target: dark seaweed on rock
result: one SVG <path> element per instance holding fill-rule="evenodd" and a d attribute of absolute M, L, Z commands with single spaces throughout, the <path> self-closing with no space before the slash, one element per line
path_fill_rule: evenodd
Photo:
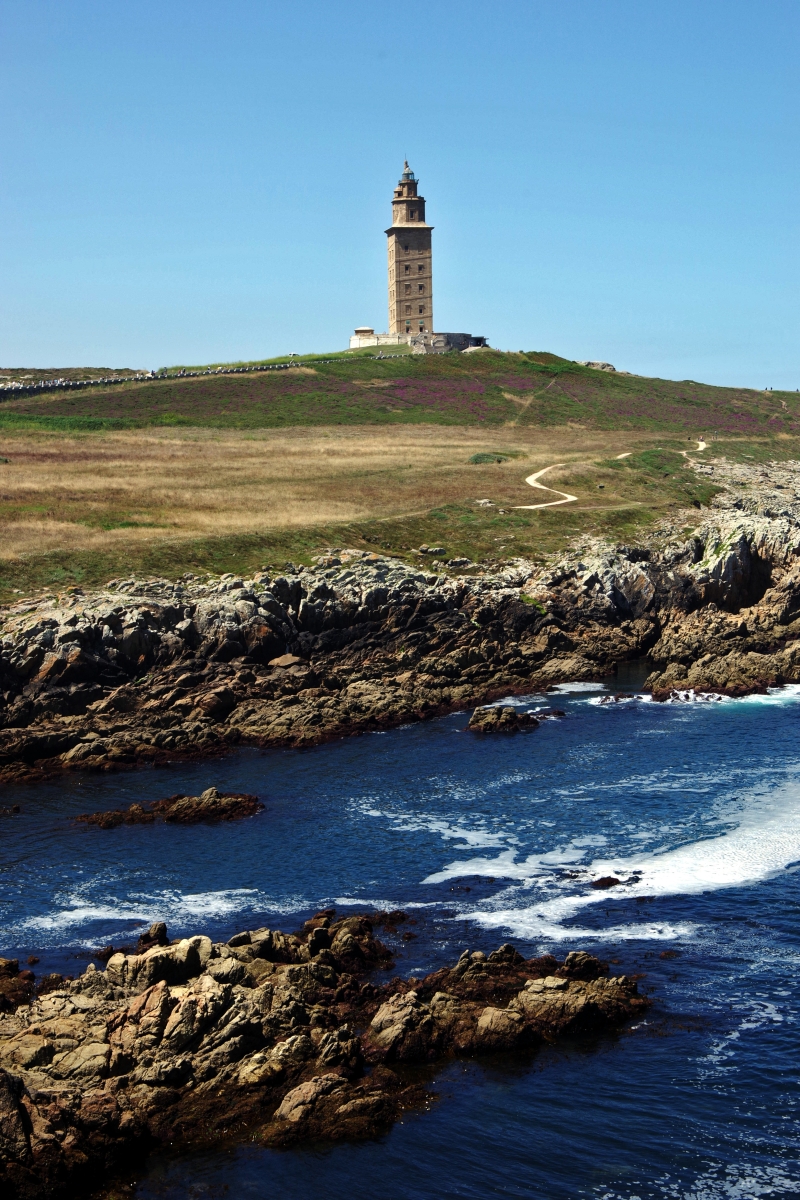
<path fill-rule="evenodd" d="M 27 1004 L 33 994 L 35 977 L 34 973 L 27 969 L 20 970 L 18 959 L 0 958 L 0 1011 L 12 1011 L 21 1004 Z"/>
<path fill-rule="evenodd" d="M 446 1062 L 451 1057 L 527 1049 L 564 1035 L 601 1033 L 615 1029 L 648 1007 L 632 979 L 608 977 L 606 965 L 584 952 L 569 954 L 562 965 L 550 956 L 527 960 L 508 944 L 489 954 L 465 951 L 455 965 L 418 980 L 395 979 L 379 986 L 365 976 L 392 966 L 391 952 L 375 937 L 371 920 L 363 915 L 340 919 L 329 909 L 316 914 L 297 935 L 268 929 L 245 930 L 222 944 L 200 935 L 169 944 L 164 923 L 156 923 L 140 941 L 137 953 L 112 952 L 103 972 L 90 965 L 82 976 L 33 997 L 26 983 L 0 1018 L 0 1185 L 9 1200 L 31 1200 L 83 1194 L 153 1148 L 241 1137 L 279 1146 L 307 1140 L 372 1137 L 388 1129 L 407 1108 L 425 1106 L 426 1087 L 408 1080 L 401 1064 Z M 389 928 L 404 923 L 405 913 L 375 914 Z"/>

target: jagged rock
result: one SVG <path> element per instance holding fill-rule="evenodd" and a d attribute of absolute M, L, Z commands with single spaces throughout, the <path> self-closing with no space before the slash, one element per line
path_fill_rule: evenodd
<path fill-rule="evenodd" d="M 254 794 L 220 793 L 212 786 L 199 796 L 188 796 L 180 794 L 146 805 L 132 804 L 127 810 L 113 810 L 76 816 L 76 820 L 105 829 L 115 828 L 123 824 L 152 824 L 158 817 L 168 823 L 187 824 L 233 820 L 251 816 L 262 810 L 264 806 Z"/>
<path fill-rule="evenodd" d="M 588 954 L 572 954 L 561 967 L 551 958 L 526 960 L 509 944 L 487 956 L 466 952 L 455 966 L 410 984 L 398 978 L 382 986 L 365 983 L 364 974 L 392 961 L 365 916 L 336 921 L 328 909 L 296 936 L 272 930 L 242 931 L 225 946 L 200 935 L 167 945 L 164 924 L 156 923 L 142 939 L 147 948 L 139 955 L 112 954 L 104 972 L 91 965 L 79 979 L 0 1016 L 0 1182 L 4 1196 L 29 1200 L 91 1190 L 138 1147 L 181 1144 L 202 1129 L 205 1140 L 228 1139 L 232 1129 L 278 1146 L 302 1139 L 370 1137 L 387 1129 L 405 1108 L 425 1103 L 425 1086 L 404 1081 L 386 1062 L 437 1062 L 456 1054 L 494 1053 L 572 1032 L 599 1032 L 617 1026 L 647 1007 L 630 980 L 605 978 L 602 964 Z M 311 955 L 307 945 L 319 931 L 329 933 L 330 945 Z M 404 914 L 377 914 L 398 921 Z"/>
<path fill-rule="evenodd" d="M 32 1157 L 28 1128 L 27 1114 L 21 1102 L 24 1091 L 22 1080 L 0 1069 L 0 1163 L 9 1164 L 11 1169 L 11 1180 L 23 1174 Z"/>
<path fill-rule="evenodd" d="M 139 936 L 137 943 L 137 953 L 141 954 L 155 946 L 165 946 L 168 944 L 166 923 L 158 921 L 151 924 L 147 932 Z M 104 961 L 108 961 L 111 955 L 107 954 Z M 110 948 L 113 953 L 113 946 Z"/>
<path fill-rule="evenodd" d="M 538 717 L 534 713 L 525 711 L 510 705 L 503 706 L 480 707 L 475 709 L 469 722 L 468 728 L 472 731 L 481 733 L 498 732 L 516 732 L 523 729 L 536 728 L 540 723 Z"/>
<path fill-rule="evenodd" d="M 231 820 L 253 815 L 264 808 L 257 796 L 246 794 L 220 793 L 212 786 L 198 797 L 184 796 L 158 802 L 153 806 L 155 811 L 162 814 L 166 822 L 186 824 L 209 821 Z"/>
<path fill-rule="evenodd" d="M 323 1076 L 316 1076 L 288 1092 L 275 1113 L 275 1119 L 296 1122 L 306 1119 L 321 1098 L 344 1086 L 345 1081 L 338 1075 L 330 1073 Z"/>
<path fill-rule="evenodd" d="M 61 595 L 0 608 L 0 780 L 42 776 L 64 770 L 101 770 L 186 756 L 214 754 L 235 744 L 303 746 L 369 729 L 393 726 L 578 679 L 609 678 L 623 661 L 648 656 L 654 668 L 647 684 L 660 699 L 694 690 L 741 695 L 800 677 L 800 463 L 748 465 L 691 460 L 686 464 L 719 490 L 708 509 L 679 514 L 634 547 L 581 538 L 568 552 L 539 565 L 523 559 L 468 575 L 429 574 L 398 559 L 346 550 L 271 581 L 264 573 L 249 579 L 121 580 L 93 594 L 74 588 Z M 513 727 L 502 708 L 474 715 L 472 728 Z M 147 817 L 129 812 L 107 818 L 113 824 Z M 516 710 L 512 724 L 534 723 Z"/>
<path fill-rule="evenodd" d="M 125 955 L 119 951 L 108 960 L 105 974 L 113 984 L 135 993 L 143 992 L 157 982 L 164 981 L 172 985 L 181 985 L 198 973 L 205 965 L 211 956 L 212 946 L 209 938 L 199 936 L 189 939 L 184 939 L 171 946 L 156 946 L 139 955 Z"/>
<path fill-rule="evenodd" d="M 505 1009 L 486 1007 L 478 1018 L 475 1034 L 475 1042 L 482 1047 L 493 1050 L 508 1050 L 517 1048 L 525 1042 L 532 1042 L 534 1039 L 521 1014 L 509 1008 Z"/>

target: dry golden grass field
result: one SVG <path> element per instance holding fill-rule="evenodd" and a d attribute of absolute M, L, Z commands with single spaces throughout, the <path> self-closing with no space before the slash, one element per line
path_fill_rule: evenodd
<path fill-rule="evenodd" d="M 539 558 L 582 532 L 603 533 L 619 541 L 677 508 L 707 504 L 711 494 L 677 452 L 696 443 L 644 431 L 518 426 L 490 429 L 448 425 L 348 426 L 239 431 L 209 428 L 151 428 L 85 433 L 5 430 L 0 451 L 8 461 L 0 464 L 0 594 L 5 598 L 58 584 L 103 582 L 114 575 L 136 573 L 176 575 L 186 570 L 242 570 L 305 561 L 325 546 L 360 545 L 404 554 L 423 542 L 444 546 L 448 557 L 464 554 L 476 560 L 502 559 L 521 552 Z M 565 463 L 541 481 L 579 496 L 576 504 L 534 511 L 514 507 L 557 498 L 527 486 L 524 477 L 554 463 Z M 506 453 L 507 461 L 475 464 L 469 458 L 480 452 Z M 479 507 L 479 499 L 493 500 L 493 507 Z"/>
<path fill-rule="evenodd" d="M 117 575 L 239 571 L 305 561 L 324 548 L 349 545 L 407 554 L 424 542 L 444 547 L 445 555 L 487 562 L 522 554 L 539 559 L 585 532 L 627 542 L 664 516 L 683 510 L 690 522 L 714 494 L 680 454 L 702 436 L 712 453 L 760 458 L 796 456 L 800 434 L 800 393 L 761 392 L 597 371 L 547 353 L 486 351 L 479 354 L 377 358 L 371 353 L 311 357 L 287 370 L 240 365 L 234 373 L 182 376 L 174 370 L 164 379 L 25 394 L 4 392 L 0 410 L 0 599 L 64 584 L 99 584 Z M 564 464 L 541 481 L 577 495 L 577 503 L 535 511 L 515 507 L 549 499 L 526 484 L 525 477 L 551 464 Z M 28 388 L 35 378 L 104 376 L 107 372 L 7 371 Z M 505 453 L 504 462 L 470 462 L 476 454 Z"/>

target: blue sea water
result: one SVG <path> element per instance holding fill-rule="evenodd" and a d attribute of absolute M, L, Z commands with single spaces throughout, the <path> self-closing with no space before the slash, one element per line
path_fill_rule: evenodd
<path fill-rule="evenodd" d="M 430 1197 L 520 1197 L 550 1200 L 729 1200 L 800 1196 L 798 1013 L 800 1009 L 800 688 L 785 688 L 763 697 L 657 705 L 644 697 L 616 702 L 603 688 L 575 685 L 525 705 L 560 705 L 568 715 L 525 735 L 480 737 L 466 732 L 466 714 L 302 751 L 240 752 L 222 760 L 103 777 L 88 775 L 6 789 L 3 802 L 23 809 L 0 824 L 0 954 L 41 957 L 37 970 L 78 974 L 98 945 L 130 943 L 151 920 L 165 919 L 173 936 L 204 931 L 217 939 L 264 924 L 291 930 L 318 908 L 333 905 L 343 912 L 403 907 L 414 919 L 415 940 L 394 942 L 400 972 L 417 975 L 454 960 L 465 947 L 487 950 L 509 939 L 525 954 L 589 949 L 640 980 L 655 1002 L 644 1020 L 614 1038 L 561 1045 L 530 1057 L 451 1064 L 433 1078 L 437 1101 L 374 1142 L 278 1152 L 245 1147 L 151 1160 L 138 1183 L 139 1200 L 226 1196 L 318 1200 L 421 1200 Z M 260 794 L 267 809 L 252 820 L 215 827 L 124 827 L 106 832 L 73 822 L 76 814 L 212 785 Z M 613 873 L 625 884 L 604 892 L 590 887 L 591 879 Z"/>

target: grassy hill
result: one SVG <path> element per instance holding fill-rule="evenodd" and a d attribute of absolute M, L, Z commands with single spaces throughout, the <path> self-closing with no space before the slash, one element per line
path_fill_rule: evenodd
<path fill-rule="evenodd" d="M 164 378 L 8 397 L 0 403 L 0 601 L 44 587 L 101 583 L 113 576 L 281 568 L 286 561 L 307 562 L 324 547 L 350 545 L 412 556 L 422 543 L 444 547 L 444 555 L 488 563 L 521 554 L 538 560 L 586 533 L 628 543 L 663 518 L 694 522 L 716 491 L 683 457 L 690 439 L 703 436 L 710 454 L 751 461 L 800 455 L 800 392 L 760 392 L 599 371 L 548 354 L 482 351 L 466 355 L 380 357 L 363 351 L 280 361 L 289 369 L 264 370 L 269 364 L 235 364 L 233 374 L 178 375 L 197 368 L 171 368 Z M 545 484 L 579 497 L 569 506 L 540 509 L 525 507 L 554 497 L 531 489 L 525 479 L 546 467 Z M 40 379 L 108 377 L 109 371 L 23 370 L 4 375 Z"/>
<path fill-rule="evenodd" d="M 282 428 L 300 426 L 426 424 L 482 426 L 562 426 L 574 423 L 588 429 L 622 429 L 751 436 L 800 433 L 800 393 L 715 387 L 687 380 L 678 382 L 595 370 L 547 353 L 483 351 L 467 355 L 422 356 L 409 354 L 377 359 L 372 353 L 342 353 L 323 361 L 312 356 L 294 360 L 290 370 L 180 378 L 175 367 L 166 379 L 5 400 L 0 405 L 0 429 L 101 430 L 182 425 L 233 429 Z M 27 376 L 50 378 L 56 373 L 27 370 Z"/>

